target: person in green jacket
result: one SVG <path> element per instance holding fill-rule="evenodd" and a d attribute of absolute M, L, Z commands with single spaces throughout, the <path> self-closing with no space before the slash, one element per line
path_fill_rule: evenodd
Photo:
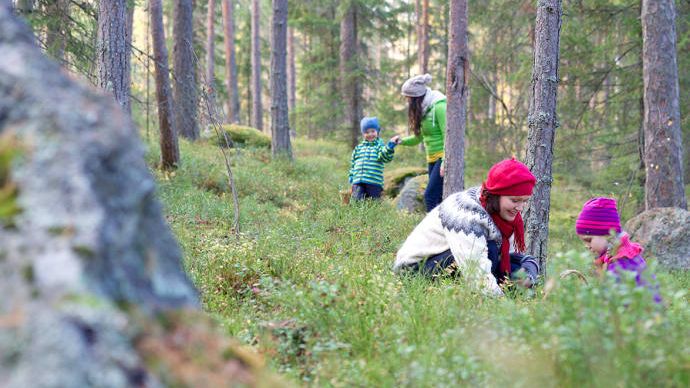
<path fill-rule="evenodd" d="M 409 126 L 414 135 L 401 139 L 400 144 L 406 146 L 413 146 L 423 142 L 425 148 L 429 179 L 424 196 L 427 213 L 441 203 L 443 190 L 443 175 L 444 141 L 446 125 L 446 97 L 443 93 L 429 88 L 432 78 L 429 74 L 414 76 L 406 81 L 401 88 L 401 93 L 408 98 L 408 118 Z"/>

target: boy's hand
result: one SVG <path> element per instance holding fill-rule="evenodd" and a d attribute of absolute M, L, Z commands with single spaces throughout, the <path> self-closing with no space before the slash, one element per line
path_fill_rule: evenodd
<path fill-rule="evenodd" d="M 444 177 L 445 172 L 444 171 L 444 161 L 442 161 L 440 166 L 440 170 L 439 171 L 440 177 Z"/>
<path fill-rule="evenodd" d="M 390 140 L 390 141 L 395 143 L 396 144 L 400 144 L 401 140 L 401 139 L 400 135 L 394 135 Z"/>

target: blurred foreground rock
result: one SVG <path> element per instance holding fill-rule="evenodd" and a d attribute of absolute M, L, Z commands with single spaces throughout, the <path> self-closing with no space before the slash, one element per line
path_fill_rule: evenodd
<path fill-rule="evenodd" d="M 143 149 L 133 124 L 111 97 L 73 80 L 42 55 L 29 28 L 13 15 L 8 2 L 1 2 L 0 13 L 0 136 L 10 138 L 19 151 L 0 178 L 0 188 L 12 188 L 12 201 L 20 210 L 0 217 L 0 387 L 120 387 L 274 385 L 270 377 L 263 376 L 260 361 L 218 334 L 199 308 L 198 294 L 183 269 L 181 252 L 155 198 L 155 185 L 143 158 Z"/>

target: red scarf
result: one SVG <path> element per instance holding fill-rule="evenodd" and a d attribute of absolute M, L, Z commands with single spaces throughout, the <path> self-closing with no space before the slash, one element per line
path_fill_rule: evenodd
<path fill-rule="evenodd" d="M 502 239 L 500 258 L 500 264 L 499 268 L 501 273 L 509 276 L 511 271 L 510 258 L 510 243 L 509 239 L 511 235 L 514 235 L 515 247 L 518 252 L 523 252 L 526 250 L 524 236 L 524 224 L 520 213 L 519 212 L 512 222 L 509 222 L 500 217 L 500 213 L 489 213 L 501 233 Z M 481 205 L 486 209 L 486 198 L 482 195 L 480 198 Z"/>

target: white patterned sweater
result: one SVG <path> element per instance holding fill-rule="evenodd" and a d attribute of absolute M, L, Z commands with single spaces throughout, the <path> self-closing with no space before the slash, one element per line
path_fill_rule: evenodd
<path fill-rule="evenodd" d="M 491 262 L 488 257 L 487 241 L 496 241 L 500 253 L 501 239 L 501 234 L 489 214 L 481 205 L 479 199 L 480 187 L 474 187 L 464 191 L 453 194 L 447 198 L 438 206 L 431 211 L 415 228 L 398 251 L 393 269 L 397 272 L 408 265 L 421 262 L 431 256 L 450 250 L 460 271 L 468 281 L 472 281 L 484 291 L 499 296 L 502 292 L 491 272 Z M 515 252 L 513 236 L 510 237 L 511 252 Z"/>

